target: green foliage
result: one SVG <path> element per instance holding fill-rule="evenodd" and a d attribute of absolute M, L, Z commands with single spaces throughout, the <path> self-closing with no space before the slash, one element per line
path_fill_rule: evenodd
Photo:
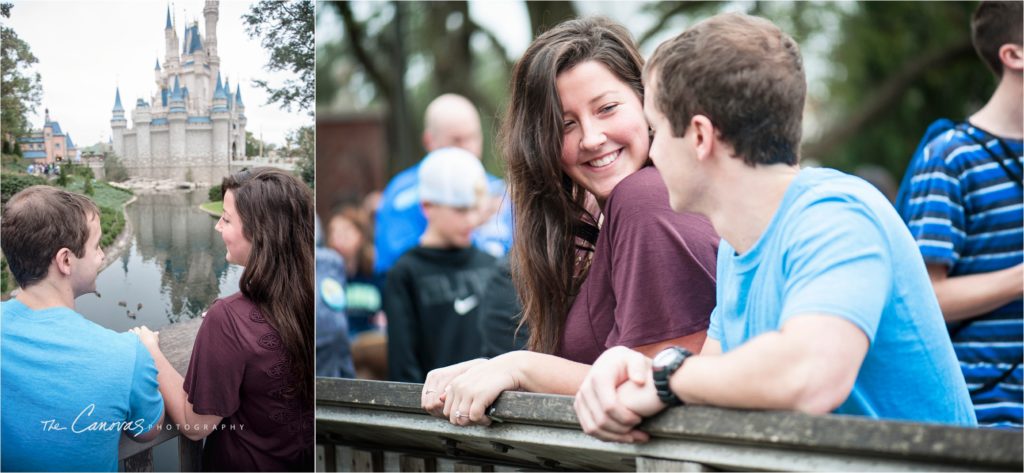
<path fill-rule="evenodd" d="M 921 136 L 932 121 L 944 117 L 961 121 L 985 103 L 997 84 L 994 77 L 969 46 L 970 20 L 975 2 L 929 2 L 926 7 L 910 2 L 864 2 L 856 4 L 856 10 L 843 16 L 833 52 L 834 72 L 827 82 L 830 105 L 843 115 L 852 113 L 914 62 L 935 53 L 949 51 L 948 57 L 925 69 L 909 83 L 905 91 L 886 104 L 883 111 L 827 156 L 822 157 L 823 162 L 848 170 L 865 163 L 881 165 L 889 170 L 898 181 Z"/>
<path fill-rule="evenodd" d="M 5 24 L 0 26 L 0 129 L 14 137 L 23 133 L 29 128 L 26 115 L 40 103 L 42 93 L 41 78 L 38 73 L 33 73 L 29 70 L 38 60 L 31 51 L 29 45 L 18 37 L 12 28 Z M 10 18 L 12 3 L 0 3 L 0 16 Z M 21 151 L 13 151 L 19 155 Z"/>
<path fill-rule="evenodd" d="M 125 221 L 123 212 L 120 207 L 114 208 L 104 206 L 100 206 L 101 218 L 100 222 L 102 231 L 101 243 L 101 247 L 106 248 L 114 242 L 124 227 Z"/>
<path fill-rule="evenodd" d="M 35 185 L 43 185 L 48 183 L 45 179 L 37 176 L 32 176 L 25 174 L 5 174 L 0 182 L 0 203 L 6 204 L 11 197 L 26 188 Z"/>
<path fill-rule="evenodd" d="M 296 143 L 297 148 L 300 158 L 297 166 L 298 176 L 312 188 L 314 188 L 315 174 L 315 131 L 313 126 L 305 126 L 291 132 L 288 141 Z"/>
<path fill-rule="evenodd" d="M 95 191 L 94 187 L 92 183 L 92 179 L 85 177 L 84 179 L 83 194 L 90 196 L 95 196 Z"/>
<path fill-rule="evenodd" d="M 87 179 L 94 179 L 95 177 L 94 171 L 88 165 L 68 163 L 61 166 L 61 170 L 62 174 L 66 173 L 72 176 L 78 176 Z"/>
<path fill-rule="evenodd" d="M 109 152 L 104 160 L 104 168 L 105 180 L 108 182 L 121 182 L 125 181 L 129 178 L 127 169 L 116 154 Z"/>
<path fill-rule="evenodd" d="M 62 168 L 60 173 L 59 171 L 56 182 L 59 187 L 67 188 L 69 182 L 68 177 L 70 173 L 64 171 Z"/>
<path fill-rule="evenodd" d="M 314 5 L 312 0 L 300 0 L 289 2 L 283 2 L 275 0 L 262 0 L 250 8 L 249 12 L 242 17 L 246 25 L 246 30 L 250 38 L 259 38 L 262 46 L 270 52 L 270 59 L 266 67 L 269 71 L 288 71 L 295 74 L 298 78 L 287 79 L 281 87 L 273 87 L 263 80 L 254 80 L 255 85 L 266 90 L 270 94 L 269 103 L 280 103 L 283 108 L 290 111 L 293 106 L 313 114 L 314 92 L 314 67 L 315 61 L 314 38 Z"/>
<path fill-rule="evenodd" d="M 211 187 L 208 192 L 208 197 L 209 201 L 213 202 L 222 201 L 222 188 L 220 184 L 218 184 Z"/>

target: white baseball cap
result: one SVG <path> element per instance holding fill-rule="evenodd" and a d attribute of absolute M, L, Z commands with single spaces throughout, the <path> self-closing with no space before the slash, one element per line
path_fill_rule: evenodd
<path fill-rule="evenodd" d="M 471 153 L 460 148 L 449 147 L 433 151 L 425 157 L 418 170 L 419 182 L 419 193 L 421 202 L 462 208 L 475 206 L 481 196 L 486 195 L 487 189 L 486 173 L 479 159 Z"/>

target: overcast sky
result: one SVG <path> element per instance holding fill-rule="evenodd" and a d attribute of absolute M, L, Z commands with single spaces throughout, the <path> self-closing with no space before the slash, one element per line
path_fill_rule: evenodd
<path fill-rule="evenodd" d="M 83 147 L 108 139 L 116 86 L 120 84 L 121 98 L 129 119 L 137 97 L 149 101 L 156 88 L 154 77 L 155 60 L 165 58 L 164 29 L 168 3 L 163 1 L 14 1 L 9 23 L 20 38 L 28 43 L 39 62 L 34 69 L 42 75 L 43 96 L 41 106 L 29 118 L 33 129 L 42 126 L 44 108 L 49 108 L 51 119 L 59 121 L 63 130 L 70 133 L 76 145 Z M 241 18 L 252 2 L 220 1 L 217 35 L 222 74 L 229 76 L 233 89 L 239 84 L 248 119 L 247 130 L 258 136 L 262 133 L 265 141 L 282 144 L 288 131 L 314 122 L 305 112 L 280 110 L 277 104 L 266 105 L 267 93 L 252 86 L 252 78 L 263 78 L 277 84 L 290 76 L 280 73 L 269 73 L 264 68 L 269 55 L 255 39 L 248 39 Z M 184 19 L 199 21 L 201 34 L 206 38 L 205 23 L 202 16 L 203 0 L 177 0 L 172 5 L 179 41 L 183 39 Z"/>

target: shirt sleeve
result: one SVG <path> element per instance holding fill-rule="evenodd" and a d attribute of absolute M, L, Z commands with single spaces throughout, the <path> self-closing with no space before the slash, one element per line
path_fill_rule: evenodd
<path fill-rule="evenodd" d="M 958 170 L 954 154 L 965 148 L 961 146 L 949 146 L 951 134 L 947 133 L 936 138 L 926 147 L 923 161 L 916 169 L 910 183 L 910 197 L 908 202 L 906 219 L 909 228 L 919 247 L 926 263 L 946 265 L 951 270 L 959 259 L 965 240 L 966 220 Z"/>
<path fill-rule="evenodd" d="M 135 349 L 135 360 L 129 402 L 128 422 L 132 425 L 131 431 L 133 435 L 141 435 L 151 430 L 160 419 L 164 412 L 164 402 L 160 392 L 157 378 L 158 372 L 153 359 L 148 351 L 137 338 L 133 336 Z"/>
<path fill-rule="evenodd" d="M 715 246 L 717 238 L 707 221 L 693 214 L 678 214 L 668 207 L 667 190 L 662 203 L 661 194 L 649 194 L 646 189 L 627 189 L 615 193 L 616 202 L 608 202 L 609 214 L 616 220 L 605 223 L 611 239 L 611 271 L 615 302 L 615 327 L 605 342 L 607 347 L 616 345 L 639 346 L 685 336 L 708 329 L 709 316 L 715 305 Z M 624 181 L 635 187 L 638 181 Z M 614 205 L 620 206 L 620 210 L 610 209 Z"/>
<path fill-rule="evenodd" d="M 247 358 L 246 353 L 241 344 L 241 336 L 232 320 L 224 301 L 218 300 L 209 310 L 197 334 L 183 388 L 188 395 L 188 401 L 193 404 L 193 409 L 197 414 L 227 417 L 235 413 L 239 407 L 241 387 Z"/>
<path fill-rule="evenodd" d="M 790 240 L 782 264 L 785 279 L 782 312 L 778 322 L 780 329 L 791 316 L 821 314 L 836 316 L 848 320 L 862 330 L 873 343 L 883 309 L 889 297 L 892 278 L 891 258 L 884 232 L 863 204 L 834 200 L 814 203 L 798 216 L 798 222 L 787 236 Z"/>
<path fill-rule="evenodd" d="M 387 317 L 389 379 L 393 381 L 422 383 L 426 375 L 421 367 L 417 354 L 419 350 L 419 321 L 415 309 L 414 297 L 406 267 L 400 264 L 391 269 L 388 275 L 383 298 L 383 309 Z"/>

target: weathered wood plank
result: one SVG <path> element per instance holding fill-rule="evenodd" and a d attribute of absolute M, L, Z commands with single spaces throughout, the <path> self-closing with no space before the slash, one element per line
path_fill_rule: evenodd
<path fill-rule="evenodd" d="M 404 472 L 437 472 L 437 467 L 436 458 L 434 457 L 417 455 L 406 455 L 408 454 L 399 456 L 399 471 Z"/>
<path fill-rule="evenodd" d="M 123 460 L 123 470 L 126 472 L 150 472 L 154 471 L 153 462 L 152 449 L 146 449 Z"/>
<path fill-rule="evenodd" d="M 468 462 L 463 462 L 455 462 L 454 467 L 454 472 L 491 472 L 495 471 L 493 465 L 480 463 Z"/>
<path fill-rule="evenodd" d="M 203 441 L 193 441 L 182 435 L 178 437 L 178 445 L 180 472 L 202 472 L 202 455 Z"/>
<path fill-rule="evenodd" d="M 383 471 L 383 456 L 381 450 L 373 450 L 353 449 L 353 461 L 351 471 L 361 472 L 370 471 Z"/>
<path fill-rule="evenodd" d="M 455 451 L 513 465 L 520 462 L 543 467 L 541 458 L 553 459 L 567 465 L 600 469 L 622 469 L 636 455 L 729 468 L 786 469 L 895 469 L 918 468 L 988 470 L 1019 469 L 1024 457 L 1024 436 L 1019 432 L 973 429 L 918 423 L 879 421 L 849 416 L 814 416 L 789 412 L 759 412 L 691 406 L 670 409 L 640 426 L 655 439 L 647 445 L 625 446 L 600 442 L 596 447 L 586 443 L 595 440 L 581 434 L 573 412 L 571 397 L 512 392 L 503 393 L 494 406 L 492 416 L 503 421 L 490 428 L 459 428 L 426 415 L 419 407 L 420 384 L 317 379 L 317 427 L 345 434 L 355 431 L 342 425 L 369 425 L 368 418 L 386 419 L 389 426 L 365 429 L 352 440 L 389 445 L 401 445 L 450 456 L 437 442 L 443 437 L 459 441 Z M 543 438 L 567 429 L 579 437 L 579 441 L 566 441 L 567 452 L 551 453 L 553 446 L 535 440 L 520 444 L 506 442 L 500 434 L 504 426 L 530 427 Z M 342 412 L 357 417 L 343 421 L 338 417 Z M 513 448 L 507 453 L 495 448 L 495 444 Z M 515 452 L 526 444 L 533 452 Z M 569 462 L 560 458 L 575 455 Z"/>
<path fill-rule="evenodd" d="M 636 460 L 636 472 L 707 472 L 715 470 L 699 463 L 654 458 L 644 457 L 638 457 Z"/>
<path fill-rule="evenodd" d="M 339 472 L 347 472 L 352 471 L 353 459 L 353 448 L 346 446 L 336 446 L 335 448 L 336 467 L 334 471 Z"/>

